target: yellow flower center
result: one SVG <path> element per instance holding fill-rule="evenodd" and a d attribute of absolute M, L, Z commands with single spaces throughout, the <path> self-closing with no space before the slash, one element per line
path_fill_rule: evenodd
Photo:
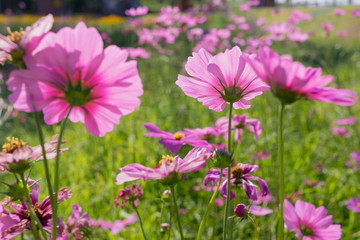
<path fill-rule="evenodd" d="M 17 149 L 22 148 L 27 145 L 27 143 L 23 141 L 18 139 L 19 138 L 11 137 L 13 138 L 8 137 L 7 140 L 9 142 L 7 142 L 2 145 L 2 152 L 7 153 L 12 153 Z"/>
<path fill-rule="evenodd" d="M 357 207 L 360 208 L 360 203 L 359 204 L 358 202 Z"/>
<path fill-rule="evenodd" d="M 174 161 L 174 157 L 173 157 L 169 155 L 163 155 L 161 160 L 159 161 L 159 165 L 162 165 L 163 164 L 166 159 L 168 164 L 169 163 L 170 163 Z"/>
<path fill-rule="evenodd" d="M 179 140 L 183 138 L 184 136 L 184 134 L 178 132 L 174 134 L 174 139 Z"/>
<path fill-rule="evenodd" d="M 32 206 L 35 213 L 38 217 L 41 217 L 43 213 L 43 211 L 39 209 L 38 203 L 36 203 L 35 206 Z M 28 209 L 26 209 L 24 214 L 24 218 L 29 219 L 31 218 L 30 210 Z"/>
<path fill-rule="evenodd" d="M 17 44 L 18 45 L 19 45 L 24 34 L 24 32 L 22 28 L 21 27 L 19 31 L 13 31 L 13 33 L 9 27 L 7 27 L 8 34 L 7 37 L 9 40 Z"/>
<path fill-rule="evenodd" d="M 231 174 L 233 178 L 240 179 L 242 177 L 242 173 L 244 169 L 238 166 L 236 166 L 231 169 Z"/>

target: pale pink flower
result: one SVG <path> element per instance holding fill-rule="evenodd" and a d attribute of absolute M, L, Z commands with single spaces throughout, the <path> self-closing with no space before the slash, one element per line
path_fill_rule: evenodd
<path fill-rule="evenodd" d="M 185 68 L 187 73 L 193 77 L 187 77 L 179 74 L 176 83 L 184 92 L 188 96 L 196 98 L 205 106 L 217 112 L 224 110 L 226 103 L 233 103 L 234 109 L 245 109 L 250 107 L 249 100 L 263 93 L 261 92 L 269 89 L 258 77 L 247 62 L 247 55 L 241 53 L 240 47 L 235 47 L 231 49 L 213 56 L 203 48 L 197 53 L 193 52 L 193 56 L 188 58 Z"/>
<path fill-rule="evenodd" d="M 265 18 L 258 18 L 256 21 L 256 25 L 259 26 L 260 26 L 264 25 L 266 21 Z"/>
<path fill-rule="evenodd" d="M 347 36 L 348 32 L 347 30 L 340 30 L 338 31 L 337 31 L 336 35 L 341 36 Z"/>
<path fill-rule="evenodd" d="M 323 22 L 322 27 L 327 33 L 331 33 L 329 32 L 333 31 L 333 25 L 329 23 L 324 23 Z"/>
<path fill-rule="evenodd" d="M 139 96 L 143 93 L 141 80 L 138 74 L 136 61 L 126 61 L 128 55 L 126 51 L 112 45 L 104 50 L 101 36 L 95 28 L 87 28 L 85 24 L 81 22 L 73 29 L 66 27 L 62 28 L 58 33 L 49 33 L 44 37 L 32 56 L 25 56 L 24 60 L 28 70 L 17 70 L 12 72 L 7 82 L 8 88 L 12 93 L 9 98 L 17 109 L 28 112 L 43 110 L 45 123 L 49 125 L 55 124 L 63 120 L 72 107 L 69 119 L 73 122 L 82 122 L 91 134 L 97 136 L 102 136 L 113 130 L 114 126 L 118 124 L 121 116 L 131 113 L 140 103 Z"/>
<path fill-rule="evenodd" d="M 341 226 L 338 224 L 332 224 L 333 220 L 331 215 L 326 216 L 326 209 L 322 206 L 318 208 L 311 204 L 300 200 L 297 201 L 294 207 L 286 198 L 284 201 L 284 217 L 285 227 L 287 230 L 295 232 L 297 238 L 305 240 L 337 240 L 341 238 Z"/>
<path fill-rule="evenodd" d="M 198 171 L 206 165 L 207 161 L 212 155 L 212 153 L 204 148 L 196 147 L 187 154 L 183 160 L 178 156 L 172 157 L 168 156 L 164 156 L 157 167 L 153 168 L 149 168 L 142 165 L 136 163 L 128 165 L 120 169 L 120 173 L 116 176 L 116 184 L 119 185 L 129 181 L 133 181 L 141 178 L 145 181 L 149 179 L 155 179 L 162 180 L 162 184 L 168 185 L 174 184 L 181 179 L 181 174 L 191 172 Z"/>
<path fill-rule="evenodd" d="M 325 76 L 322 76 L 322 68 L 317 68 L 305 67 L 299 62 L 283 59 L 274 51 L 267 47 L 264 47 L 259 49 L 259 58 L 250 57 L 249 62 L 254 69 L 263 81 L 269 84 L 274 95 L 287 104 L 292 103 L 299 99 L 303 98 L 309 100 L 314 100 L 333 103 L 344 106 L 351 106 L 356 102 L 355 92 L 345 89 L 336 89 L 325 86 L 333 81 L 334 77 L 329 75 Z"/>
<path fill-rule="evenodd" d="M 274 22 L 265 29 L 271 34 L 270 36 L 272 40 L 279 41 L 284 40 L 285 37 L 284 37 L 292 28 L 292 26 L 285 22 L 283 22 L 277 23 L 279 22 Z"/>
<path fill-rule="evenodd" d="M 360 17 L 360 9 L 357 9 L 352 11 L 352 16 L 356 17 Z"/>
<path fill-rule="evenodd" d="M 307 40 L 309 38 L 309 34 L 305 33 L 303 33 L 300 31 L 298 30 L 294 30 L 296 31 L 289 32 L 287 36 L 289 40 L 290 40 L 294 42 L 303 42 Z"/>
<path fill-rule="evenodd" d="M 13 51 L 17 51 L 25 55 L 29 55 L 37 46 L 41 40 L 45 33 L 49 32 L 52 27 L 53 23 L 53 16 L 50 14 L 41 18 L 31 26 L 26 27 L 24 31 L 20 30 L 19 32 L 10 32 L 8 37 L 0 34 L 0 64 L 3 65 Z M 15 60 L 20 60 L 18 59 L 12 59 Z"/>
<path fill-rule="evenodd" d="M 100 219 L 97 221 L 99 226 L 104 229 L 109 229 L 111 230 L 111 234 L 115 235 L 121 232 L 121 230 L 122 230 L 129 225 L 130 225 L 136 222 L 137 221 L 137 217 L 135 213 L 133 213 L 127 218 L 123 220 L 117 220 L 113 222 L 107 222 L 102 219 Z"/>
<path fill-rule="evenodd" d="M 354 116 L 350 116 L 350 117 L 342 119 L 338 119 L 337 122 L 338 125 L 352 125 L 356 123 L 356 118 Z"/>
<path fill-rule="evenodd" d="M 263 208 L 259 206 L 250 206 L 249 208 L 249 212 L 254 215 L 257 216 L 264 216 L 272 213 L 273 211 L 272 209 L 264 208 Z"/>
<path fill-rule="evenodd" d="M 128 52 L 129 58 L 133 59 L 140 58 L 146 59 L 150 57 L 150 55 L 146 50 L 146 49 L 139 47 L 135 48 L 126 48 L 124 49 Z"/>
<path fill-rule="evenodd" d="M 149 10 L 147 6 L 141 7 L 143 6 L 140 6 L 136 8 L 132 8 L 125 10 L 125 14 L 128 16 L 132 16 L 132 17 L 145 15 L 147 14 Z"/>
<path fill-rule="evenodd" d="M 337 8 L 335 9 L 334 9 L 333 13 L 338 16 L 342 16 L 346 14 L 346 11 L 342 9 Z"/>
<path fill-rule="evenodd" d="M 246 12 L 250 11 L 251 7 L 251 6 L 247 4 L 243 4 L 239 6 L 241 7 L 239 8 L 241 12 Z"/>

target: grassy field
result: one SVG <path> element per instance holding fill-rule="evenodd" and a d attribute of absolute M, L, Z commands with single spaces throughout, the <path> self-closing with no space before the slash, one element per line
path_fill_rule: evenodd
<path fill-rule="evenodd" d="M 101 138 L 91 136 L 82 124 L 70 123 L 64 134 L 69 150 L 61 158 L 61 186 L 68 186 L 73 192 L 73 197 L 60 205 L 60 216 L 65 221 L 71 213 L 71 205 L 77 203 L 94 219 L 102 218 L 109 221 L 125 218 L 132 210 L 129 205 L 123 210 L 116 208 L 113 201 L 123 186 L 115 186 L 115 178 L 119 168 L 131 163 L 140 163 L 146 166 L 155 166 L 164 154 L 169 154 L 157 143 L 157 139 L 145 137 L 146 130 L 142 125 L 147 122 L 153 123 L 166 131 L 175 132 L 184 128 L 201 128 L 214 125 L 217 118 L 228 115 L 228 108 L 219 113 L 211 111 L 195 100 L 186 96 L 175 83 L 178 74 L 185 74 L 183 63 L 191 53 L 192 46 L 186 41 L 186 37 L 181 35 L 175 44 L 168 47 L 174 51 L 173 55 L 163 55 L 150 49 L 151 58 L 138 60 L 139 73 L 143 83 L 144 94 L 141 98 L 142 103 L 132 114 L 122 117 L 119 124 L 112 132 Z M 360 151 L 359 124 L 347 127 L 351 137 L 346 138 L 332 134 L 331 130 L 336 124 L 336 120 L 354 115 L 360 121 L 360 108 L 358 103 L 351 108 L 318 102 L 302 101 L 285 108 L 285 164 L 286 194 L 290 196 L 296 192 L 302 193 L 298 198 L 318 206 L 324 205 L 337 224 L 341 224 L 343 233 L 342 239 L 360 239 L 360 215 L 348 210 L 345 204 L 350 198 L 359 196 L 360 172 L 345 166 L 345 161 L 349 160 L 351 151 Z M 360 93 L 360 19 L 349 15 L 355 6 L 344 7 L 348 12 L 346 16 L 337 17 L 332 14 L 333 8 L 301 8 L 302 11 L 311 13 L 314 19 L 310 22 L 304 22 L 299 25 L 302 29 L 314 33 L 307 42 L 298 44 L 290 42 L 275 42 L 272 48 L 282 54 L 291 54 L 294 59 L 313 67 L 322 67 L 324 72 L 336 76 L 336 85 Z M 263 94 L 251 101 L 252 107 L 247 110 L 235 110 L 235 114 L 246 114 L 261 121 L 263 131 L 258 141 L 254 141 L 251 133 L 245 131 L 241 145 L 236 146 L 235 158 L 236 162 L 251 163 L 253 153 L 265 150 L 270 153 L 271 157 L 257 162 L 259 169 L 256 175 L 266 180 L 270 188 L 273 197 L 271 202 L 264 206 L 275 210 L 273 214 L 255 218 L 261 229 L 260 239 L 275 239 L 278 189 L 276 130 L 277 132 L 279 102 L 268 91 Z M 202 216 L 212 193 L 203 191 L 195 192 L 193 187 L 201 184 L 210 165 L 198 172 L 187 175 L 187 180 L 178 184 L 176 188 L 180 208 L 186 209 L 182 219 L 186 239 L 194 239 Z M 166 188 L 156 181 L 137 181 L 145 191 L 138 208 L 144 222 L 144 227 L 149 239 L 168 239 L 168 231 L 160 232 L 160 223 L 170 223 L 171 208 L 169 202 L 163 201 L 161 197 Z M 39 145 L 34 120 L 32 114 L 26 114 L 26 124 L 22 123 L 20 117 L 11 118 L 0 129 L 1 140 L 5 141 L 5 136 L 18 136 L 31 145 Z M 126 23 L 104 24 L 97 22 L 88 22 L 98 28 L 100 32 L 107 32 L 116 44 L 123 46 L 136 46 L 135 38 L 121 33 Z M 215 206 L 211 212 L 204 239 L 221 239 L 222 218 L 223 208 Z M 268 22 L 286 20 L 293 9 L 280 8 L 280 15 L 272 16 L 273 9 L 255 9 L 245 15 L 250 22 L 261 16 L 266 18 Z M 97 233 L 93 239 L 142 239 L 139 223 L 126 227 L 117 237 L 110 234 Z M 235 220 L 233 226 L 233 239 L 254 239 L 254 229 L 250 222 Z M 325 39 L 320 28 L 322 22 L 334 23 L 335 30 L 348 29 L 348 37 L 339 37 L 334 34 Z M 34 167 L 31 177 L 40 181 L 41 199 L 47 195 L 43 166 L 40 161 Z M 205 27 L 224 27 L 230 21 L 225 13 L 209 15 Z M 43 124 L 47 141 L 59 130 L 59 126 L 47 126 Z M 322 186 L 313 188 L 303 184 L 306 179 L 327 182 Z M 237 193 L 238 199 L 232 203 L 247 203 L 247 197 L 241 188 Z M 179 239 L 178 232 L 173 219 L 170 239 Z M 294 233 L 287 232 L 287 240 L 296 239 Z M 4 174 L 0 178 L 9 180 L 13 178 Z M 9 69 L 2 69 L 5 79 Z M 320 165 L 324 166 L 324 171 L 317 171 Z M 2 94 L 6 95 L 5 86 L 2 86 Z M 179 155 L 184 155 L 187 151 L 183 149 Z"/>

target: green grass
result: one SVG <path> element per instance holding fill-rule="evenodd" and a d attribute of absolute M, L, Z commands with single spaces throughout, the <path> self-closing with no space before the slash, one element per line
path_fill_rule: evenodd
<path fill-rule="evenodd" d="M 112 132 L 101 138 L 91 136 L 82 124 L 70 123 L 65 131 L 65 137 L 69 149 L 61 158 L 61 186 L 68 186 L 73 192 L 73 197 L 60 205 L 60 217 L 66 220 L 71 213 L 71 205 L 77 203 L 94 219 L 102 218 L 109 221 L 125 218 L 132 210 L 129 205 L 124 210 L 116 209 L 113 201 L 124 186 L 115 186 L 115 179 L 120 167 L 136 162 L 151 167 L 156 165 L 163 154 L 169 154 L 157 143 L 157 139 L 144 137 L 146 131 L 142 124 L 152 122 L 165 131 L 174 132 L 186 128 L 213 126 L 217 118 L 228 115 L 228 108 L 218 114 L 204 107 L 195 99 L 187 97 L 175 83 L 178 74 L 185 74 L 182 64 L 191 54 L 191 47 L 183 36 L 176 44 L 170 47 L 176 54 L 167 57 L 151 50 L 152 58 L 138 61 L 139 72 L 143 83 L 144 93 L 141 99 L 142 103 L 132 114 L 122 117 L 119 124 Z M 286 108 L 284 126 L 285 151 L 284 156 L 285 163 L 286 195 L 298 191 L 302 194 L 299 199 L 309 202 L 317 206 L 324 205 L 333 218 L 335 223 L 342 225 L 343 239 L 359 239 L 360 217 L 346 209 L 345 203 L 348 199 L 359 196 L 360 174 L 353 169 L 347 168 L 344 163 L 350 158 L 350 151 L 359 151 L 360 138 L 356 135 L 357 123 L 354 128 L 348 127 L 351 136 L 347 138 L 332 135 L 331 129 L 336 123 L 336 119 L 348 117 L 353 113 L 360 120 L 359 103 L 350 108 L 320 102 L 300 101 Z M 277 43 L 272 47 L 280 53 L 288 53 L 306 65 L 323 68 L 326 74 L 336 75 L 338 86 L 360 92 L 360 33 L 353 30 L 360 20 L 349 15 L 336 28 L 348 28 L 351 37 L 344 39 L 334 36 L 327 39 L 317 34 L 303 44 Z M 259 140 L 254 142 L 252 134 L 245 131 L 242 144 L 236 147 L 235 159 L 239 162 L 249 163 L 254 152 L 265 150 L 271 153 L 270 158 L 257 162 L 259 169 L 255 175 L 265 179 L 269 184 L 274 201 L 266 206 L 275 210 L 272 215 L 254 218 L 261 229 L 260 235 L 261 239 L 275 239 L 277 185 L 278 187 L 276 133 L 278 121 L 277 117 L 279 104 L 269 91 L 251 101 L 252 107 L 247 110 L 235 110 L 235 114 L 246 114 L 261 121 L 263 130 Z M 182 219 L 186 239 L 195 239 L 201 218 L 212 193 L 206 192 L 194 192 L 191 187 L 201 184 L 206 173 L 211 167 L 210 163 L 206 168 L 196 173 L 186 175 L 187 180 L 178 184 L 176 192 L 180 208 L 185 208 L 186 212 Z M 168 188 L 155 181 L 137 181 L 145 191 L 138 207 L 144 223 L 145 231 L 149 239 L 167 239 L 168 232 L 160 232 L 160 222 L 170 222 L 170 204 L 161 200 L 162 192 Z M 18 118 L 11 119 L 0 128 L 0 135 L 3 142 L 6 136 L 18 136 L 33 146 L 39 143 L 32 114 L 27 114 L 26 124 L 22 124 Z M 204 239 L 221 239 L 222 217 L 223 208 L 214 206 L 205 229 Z M 314 15 L 314 21 L 302 23 L 302 28 L 317 32 L 325 16 L 329 22 L 335 22 L 331 8 L 305 9 Z M 142 239 L 139 223 L 136 223 L 124 229 L 118 236 L 98 234 L 93 239 Z M 249 220 L 240 221 L 235 219 L 233 239 L 253 239 L 254 230 Z M 42 162 L 37 162 L 30 177 L 39 181 L 40 185 L 41 199 L 48 195 L 46 187 Z M 100 31 L 107 31 L 119 45 L 134 44 L 121 35 L 121 28 L 115 26 L 111 28 L 99 26 Z M 208 26 L 225 27 L 226 16 L 220 13 L 209 17 Z M 271 16 L 272 9 L 256 9 L 254 15 L 267 17 L 269 22 L 278 18 L 287 19 L 285 15 Z M 327 181 L 325 185 L 312 189 L 302 182 L 306 179 Z M 59 130 L 59 126 L 43 126 L 47 140 Z M 238 189 L 236 203 L 247 203 L 247 198 L 243 190 Z M 173 219 L 171 227 L 171 239 L 180 239 Z M 324 172 L 318 173 L 315 166 L 319 162 L 325 166 Z M 2 174 L 0 178 L 13 182 L 12 176 Z M 295 239 L 294 233 L 287 232 L 287 239 Z M 281 9 L 281 13 L 290 13 L 288 9 Z"/>

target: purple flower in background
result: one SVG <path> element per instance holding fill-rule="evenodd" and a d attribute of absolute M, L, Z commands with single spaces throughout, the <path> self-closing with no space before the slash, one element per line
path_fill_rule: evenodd
<path fill-rule="evenodd" d="M 340 224 L 332 224 L 333 220 L 331 215 L 326 216 L 326 209 L 322 206 L 316 209 L 315 206 L 309 203 L 299 200 L 295 204 L 295 206 L 292 205 L 289 200 L 285 199 L 284 202 L 284 216 L 285 228 L 296 233 L 296 237 L 300 239 L 313 240 L 337 240 L 341 238 L 341 234 L 342 232 Z"/>
<path fill-rule="evenodd" d="M 25 7 L 27 7 L 25 2 L 21 1 L 18 3 L 18 7 L 23 10 L 27 8 Z"/>
<path fill-rule="evenodd" d="M 250 176 L 258 170 L 258 166 L 256 165 L 244 164 L 240 163 L 236 165 L 231 169 L 231 177 L 230 179 L 231 183 L 231 187 L 233 184 L 238 185 L 242 185 L 246 193 L 251 200 L 257 200 L 259 195 L 263 197 L 270 195 L 270 192 L 267 183 L 262 179 L 258 177 Z M 204 180 L 204 185 L 212 184 L 214 187 L 220 179 L 220 174 L 222 174 L 224 179 L 220 186 L 220 195 L 224 198 L 226 198 L 227 188 L 227 169 L 225 168 L 221 173 L 221 169 L 210 169 L 207 174 Z M 260 190 L 260 195 L 259 193 L 255 185 L 250 181 L 252 180 L 257 181 L 259 185 Z M 230 194 L 230 199 L 233 199 L 235 197 L 235 193 L 231 191 Z"/>
<path fill-rule="evenodd" d="M 304 183 L 308 186 L 312 187 L 316 187 L 324 185 L 326 182 L 324 181 L 310 180 L 306 179 L 305 181 L 304 179 Z"/>
<path fill-rule="evenodd" d="M 174 134 L 167 132 L 163 131 L 153 124 L 149 123 L 145 123 L 144 126 L 150 132 L 145 134 L 146 136 L 151 137 L 155 137 L 160 138 L 159 143 L 163 145 L 165 149 L 172 152 L 174 154 L 178 152 L 181 148 L 183 146 L 187 144 L 193 146 L 201 146 L 206 147 L 208 146 L 208 142 L 199 138 L 195 137 L 195 135 L 190 135 L 186 132 L 182 131 L 179 131 Z"/>
<path fill-rule="evenodd" d="M 202 168 L 206 165 L 208 159 L 212 156 L 212 152 L 209 151 L 204 148 L 196 147 L 187 154 L 183 160 L 178 156 L 173 157 L 169 156 L 163 156 L 163 159 L 160 161 L 158 166 L 154 168 L 149 168 L 142 165 L 136 163 L 128 165 L 120 169 L 120 173 L 116 176 L 116 184 L 119 185 L 123 184 L 124 182 L 133 181 L 141 178 L 145 181 L 149 179 L 161 179 L 163 184 L 167 185 L 174 184 L 180 180 L 181 174 L 200 170 Z"/>
<path fill-rule="evenodd" d="M 348 201 L 346 203 L 348 209 L 354 212 L 359 213 L 360 213 L 360 197 L 356 197 L 358 198 L 352 198 Z"/>
<path fill-rule="evenodd" d="M 271 154 L 267 152 L 264 149 L 263 151 L 254 153 L 252 159 L 252 161 L 258 161 L 263 159 L 268 158 L 272 155 Z"/>
<path fill-rule="evenodd" d="M 124 189 L 120 191 L 116 199 L 115 200 L 115 204 L 118 208 L 119 205 L 122 209 L 126 203 L 126 202 L 130 201 L 133 208 L 136 208 L 140 198 L 142 197 L 143 193 L 143 189 L 135 184 L 133 184 L 132 188 L 128 187 L 128 186 L 124 188 Z M 119 200 L 122 199 L 121 203 L 119 203 Z"/>
<path fill-rule="evenodd" d="M 27 230 L 31 230 L 31 225 L 30 212 L 26 205 L 23 201 L 19 204 L 14 203 L 9 199 L 4 199 L 0 205 L 0 235 L 1 239 L 9 239 L 16 236 L 21 233 Z M 51 232 L 52 230 L 52 211 L 50 201 L 50 196 L 46 197 L 39 205 L 39 184 L 32 180 L 28 179 L 27 183 L 29 186 L 33 185 L 30 191 L 30 199 L 33 209 L 40 221 L 42 225 L 45 230 Z M 66 188 L 61 188 L 58 192 L 58 197 L 57 202 L 60 203 L 70 198 L 73 193 Z M 58 217 L 58 231 L 59 235 L 63 231 L 64 225 L 63 221 Z M 9 212 L 3 205 L 5 202 L 14 212 Z"/>
<path fill-rule="evenodd" d="M 125 51 L 126 49 L 128 53 L 130 58 L 134 59 L 139 58 L 146 59 L 150 57 L 150 55 L 146 50 L 146 49 L 139 47 L 135 48 L 125 48 Z"/>
<path fill-rule="evenodd" d="M 351 135 L 350 134 L 347 130 L 346 128 L 342 127 L 335 127 L 332 129 L 332 133 L 335 135 L 340 135 L 346 138 L 347 138 Z"/>
<path fill-rule="evenodd" d="M 326 34 L 328 34 L 333 31 L 333 25 L 329 23 L 324 23 L 321 25 L 322 27 L 326 32 Z"/>
<path fill-rule="evenodd" d="M 242 114 L 244 115 L 236 115 L 232 118 L 231 122 L 232 130 L 235 130 L 234 136 L 235 140 L 239 143 L 241 143 L 241 137 L 243 132 L 245 128 L 249 130 L 250 130 L 250 132 L 254 133 L 254 140 L 258 140 L 260 133 L 261 135 L 262 129 L 261 124 L 259 120 L 254 118 L 255 119 L 251 119 L 247 118 L 246 114 Z M 222 117 L 222 118 L 217 119 L 216 124 L 222 133 L 224 133 L 224 138 L 227 139 L 228 137 L 228 118 L 226 117 Z"/>
<path fill-rule="evenodd" d="M 350 168 L 355 168 L 353 169 L 358 170 L 360 167 L 360 153 L 356 151 L 352 151 L 351 154 L 352 159 L 351 161 L 347 161 L 346 160 L 345 165 Z"/>
<path fill-rule="evenodd" d="M 141 7 L 143 6 L 140 6 L 136 8 L 132 8 L 125 10 L 125 14 L 132 17 L 145 15 L 147 14 L 149 10 L 147 6 Z"/>

